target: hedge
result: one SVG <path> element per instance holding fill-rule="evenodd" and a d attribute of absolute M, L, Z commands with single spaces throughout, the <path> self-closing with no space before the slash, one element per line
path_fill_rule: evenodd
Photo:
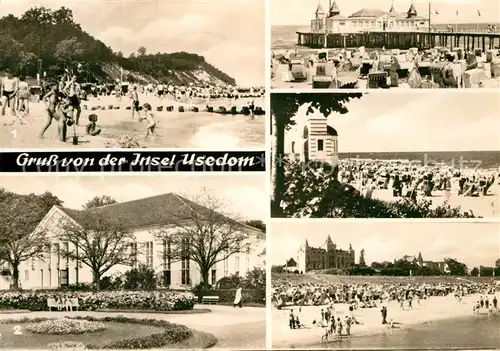
<path fill-rule="evenodd" d="M 0 292 L 0 309 L 21 309 L 33 311 L 43 311 L 48 310 L 47 303 L 47 299 L 52 298 L 78 298 L 79 304 L 79 309 L 89 311 L 100 309 L 129 309 L 144 310 L 167 311 L 192 310 L 196 301 L 196 296 L 189 292 L 156 291 L 152 292 L 146 291 L 111 291 L 89 292 L 72 292 L 56 291 L 50 292 L 28 291 L 18 291 L 16 292 Z"/>
<path fill-rule="evenodd" d="M 202 290 L 197 293 L 198 299 L 198 303 L 201 303 L 203 296 L 218 296 L 221 303 L 233 303 L 236 293 L 236 289 L 220 289 L 216 290 Z M 242 289 L 242 303 L 252 303 L 265 304 L 265 299 L 266 295 L 265 290 L 253 289 Z"/>

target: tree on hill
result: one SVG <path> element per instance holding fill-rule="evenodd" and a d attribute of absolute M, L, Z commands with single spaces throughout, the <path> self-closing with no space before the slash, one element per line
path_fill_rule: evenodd
<path fill-rule="evenodd" d="M 155 238 L 164 243 L 164 250 L 161 254 L 162 261 L 192 261 L 197 264 L 202 278 L 204 290 L 210 286 L 209 275 L 211 268 L 217 263 L 223 261 L 236 254 L 243 252 L 251 245 L 252 239 L 251 233 L 229 215 L 224 214 L 224 204 L 217 198 L 208 192 L 190 201 L 204 207 L 205 209 L 190 208 L 180 213 L 173 213 L 173 227 L 177 228 L 174 232 L 171 225 L 151 231 Z"/>
<path fill-rule="evenodd" d="M 143 46 L 142 46 L 138 48 L 137 52 L 139 55 L 140 56 L 145 56 L 147 51 L 145 47 Z"/>
<path fill-rule="evenodd" d="M 118 201 L 111 197 L 107 195 L 104 195 L 100 196 L 96 196 L 85 204 L 84 203 L 83 208 L 86 210 L 93 208 L 104 206 L 105 206 L 118 203 Z"/>
<path fill-rule="evenodd" d="M 459 262 L 455 259 L 450 258 L 446 258 L 444 261 L 447 265 L 449 270 L 449 274 L 453 276 L 463 276 L 467 275 L 467 268 L 466 264 Z"/>
<path fill-rule="evenodd" d="M 23 69 L 25 74 L 34 77 L 38 71 L 38 65 L 24 64 L 20 65 L 20 51 L 34 55 L 42 64 L 42 70 L 46 71 L 49 79 L 60 74 L 63 68 L 61 64 L 70 65 L 75 61 L 82 61 L 88 64 L 89 72 L 85 72 L 85 77 L 95 77 L 101 80 L 113 80 L 117 77 L 107 76 L 104 69 L 105 66 L 118 65 L 130 71 L 136 71 L 144 75 L 150 75 L 152 78 L 166 82 L 173 80 L 177 84 L 181 82 L 175 71 L 184 71 L 193 72 L 199 69 L 205 70 L 208 74 L 229 84 L 234 84 L 234 79 L 206 62 L 202 56 L 183 52 L 177 53 L 148 55 L 144 48 L 143 55 L 138 56 L 134 52 L 127 59 L 118 53 L 115 54 L 111 48 L 82 30 L 81 26 L 74 22 L 73 14 L 70 9 L 63 7 L 54 11 L 44 7 L 34 7 L 25 12 L 20 18 L 10 15 L 0 18 L 0 70 L 7 68 L 16 71 Z"/>
<path fill-rule="evenodd" d="M 78 41 L 76 37 L 60 41 L 56 46 L 54 54 L 55 58 L 61 62 L 66 66 L 64 67 L 71 66 L 77 60 L 81 57 L 83 53 L 82 44 Z"/>
<path fill-rule="evenodd" d="M 43 228 L 36 229 L 41 220 L 54 205 L 62 205 L 62 201 L 55 196 L 48 192 L 41 195 L 29 194 L 31 195 L 20 195 L 1 189 L 0 192 L 0 223 L 0 261 L 7 262 L 11 269 L 12 281 L 12 289 L 19 289 L 19 267 L 21 263 L 39 258 L 42 259 L 46 253 L 49 242 L 46 232 Z"/>
<path fill-rule="evenodd" d="M 275 135 L 275 149 L 272 153 L 273 157 L 274 187 L 272 211 L 273 217 L 282 217 L 282 212 L 280 207 L 282 196 L 285 190 L 284 160 L 285 156 L 284 153 L 285 131 L 290 129 L 295 123 L 293 119 L 300 107 L 305 104 L 309 104 L 306 114 L 314 113 L 316 109 L 326 117 L 327 117 L 333 112 L 344 114 L 348 112 L 346 103 L 355 98 L 361 98 L 363 94 L 357 93 L 340 93 L 336 94 L 318 93 L 305 93 L 301 94 L 289 93 L 284 94 L 271 94 L 271 108 L 274 124 L 271 128 Z"/>

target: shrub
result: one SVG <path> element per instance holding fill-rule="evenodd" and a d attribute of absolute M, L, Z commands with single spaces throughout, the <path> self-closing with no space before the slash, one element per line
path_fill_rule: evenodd
<path fill-rule="evenodd" d="M 48 344 L 48 348 L 51 349 L 57 350 L 66 349 L 71 349 L 75 350 L 77 349 L 81 350 L 85 349 L 85 344 L 81 342 L 67 341 L 62 341 L 60 342 L 52 343 Z"/>
<path fill-rule="evenodd" d="M 219 302 L 222 303 L 232 304 L 234 301 L 236 289 L 219 289 L 217 290 L 201 290 L 198 294 L 198 300 L 200 303 L 203 296 L 219 296 Z M 255 289 L 242 289 L 242 298 L 243 304 L 248 303 L 264 304 L 266 295 L 265 290 Z"/>
<path fill-rule="evenodd" d="M 189 310 L 193 309 L 196 299 L 195 295 L 189 292 L 157 291 L 153 292 L 145 291 L 109 291 L 87 292 L 54 291 L 50 292 L 27 291 L 7 292 L 0 292 L 0 309 L 27 309 L 33 311 L 41 311 L 48 310 L 47 303 L 47 298 L 78 298 L 81 310 L 114 309 L 127 309 L 150 310 L 162 311 L 181 310 Z"/>
<path fill-rule="evenodd" d="M 431 209 L 432 201 L 428 200 L 421 200 L 415 201 L 408 199 L 403 199 L 393 202 L 388 202 L 364 197 L 356 189 L 350 185 L 340 183 L 337 179 L 337 170 L 327 164 L 319 162 L 310 162 L 306 163 L 287 160 L 284 164 L 285 170 L 285 190 L 280 207 L 285 217 L 337 218 L 474 218 L 474 214 L 470 212 L 464 212 L 458 207 L 451 207 L 448 203 Z"/>
<path fill-rule="evenodd" d="M 78 320 L 67 318 L 60 318 L 58 319 L 53 319 L 27 325 L 26 329 L 33 333 L 39 334 L 58 335 L 70 335 L 91 333 L 103 331 L 106 327 L 102 322 L 82 320 Z"/>
<path fill-rule="evenodd" d="M 156 289 L 157 285 L 157 279 L 155 271 L 147 265 L 140 264 L 138 268 L 135 268 L 125 272 L 124 281 L 124 288 L 130 290 L 152 290 Z"/>

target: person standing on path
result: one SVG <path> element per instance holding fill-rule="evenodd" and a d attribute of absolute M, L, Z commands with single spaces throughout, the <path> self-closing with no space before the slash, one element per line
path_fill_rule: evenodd
<path fill-rule="evenodd" d="M 235 297 L 233 305 L 233 307 L 240 306 L 238 307 L 242 308 L 242 289 L 240 286 L 236 291 Z"/>

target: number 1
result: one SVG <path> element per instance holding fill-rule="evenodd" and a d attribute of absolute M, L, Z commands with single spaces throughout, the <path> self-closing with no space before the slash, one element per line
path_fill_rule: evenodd
<path fill-rule="evenodd" d="M 11 133 L 15 139 L 17 136 L 17 130 L 12 130 Z"/>

